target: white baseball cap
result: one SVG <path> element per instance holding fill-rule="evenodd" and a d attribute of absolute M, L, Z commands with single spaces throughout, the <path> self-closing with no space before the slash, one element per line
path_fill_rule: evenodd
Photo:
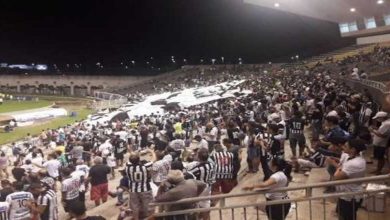
<path fill-rule="evenodd" d="M 388 113 L 383 111 L 380 111 L 377 113 L 376 114 L 372 119 L 383 118 L 388 116 Z"/>

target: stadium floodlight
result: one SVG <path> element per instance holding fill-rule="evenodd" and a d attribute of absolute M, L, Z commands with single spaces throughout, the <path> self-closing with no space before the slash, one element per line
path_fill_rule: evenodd
<path fill-rule="evenodd" d="M 216 60 L 217 59 L 212 58 L 211 60 L 213 65 L 215 64 Z"/>
<path fill-rule="evenodd" d="M 151 63 L 147 61 L 146 64 L 149 65 Z"/>
<path fill-rule="evenodd" d="M 357 10 L 354 8 L 350 8 L 350 12 L 355 12 Z"/>
<path fill-rule="evenodd" d="M 295 58 L 298 59 L 299 59 L 299 55 L 296 55 Z"/>
<path fill-rule="evenodd" d="M 133 60 L 130 62 L 134 65 L 135 65 L 135 61 Z"/>
<path fill-rule="evenodd" d="M 151 57 L 149 58 L 152 60 L 155 58 Z"/>
<path fill-rule="evenodd" d="M 274 3 L 274 7 L 280 7 L 280 4 L 278 3 Z"/>
<path fill-rule="evenodd" d="M 221 57 L 221 60 L 223 64 L 224 62 L 224 57 Z"/>
<path fill-rule="evenodd" d="M 202 64 L 204 60 L 202 59 L 200 59 L 200 61 Z"/>
<path fill-rule="evenodd" d="M 383 4 L 384 2 L 384 0 L 378 0 L 377 3 L 378 4 Z"/>

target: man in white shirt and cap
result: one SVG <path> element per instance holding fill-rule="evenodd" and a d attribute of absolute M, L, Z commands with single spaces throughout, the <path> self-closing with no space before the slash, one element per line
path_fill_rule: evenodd
<path fill-rule="evenodd" d="M 380 111 L 372 118 L 375 120 L 381 123 L 381 126 L 377 129 L 375 129 L 371 127 L 369 129 L 373 137 L 374 154 L 374 158 L 378 160 L 377 169 L 373 172 L 377 175 L 380 175 L 385 163 L 385 157 L 388 147 L 389 140 L 390 136 L 390 120 L 388 112 Z"/>

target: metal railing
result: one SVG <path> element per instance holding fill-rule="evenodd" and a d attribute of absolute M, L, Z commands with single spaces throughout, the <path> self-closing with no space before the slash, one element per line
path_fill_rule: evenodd
<path fill-rule="evenodd" d="M 384 93 L 390 93 L 390 91 L 387 85 L 383 83 L 378 81 L 374 81 L 365 79 L 358 80 L 354 79 L 346 79 L 348 80 L 368 86 L 379 90 Z"/>
<path fill-rule="evenodd" d="M 206 208 L 198 208 L 183 210 L 155 213 L 154 216 L 160 219 L 191 219 L 191 217 L 200 213 L 210 213 L 211 219 L 266 219 L 265 214 L 256 209 L 253 213 L 249 209 L 253 207 L 261 207 L 287 204 L 291 204 L 293 208 L 289 209 L 288 219 L 332 219 L 331 207 L 327 207 L 327 200 L 337 199 L 341 197 L 349 196 L 354 198 L 358 196 L 363 197 L 365 201 L 375 201 L 375 196 L 386 193 L 390 191 L 390 187 L 372 190 L 365 190 L 357 192 L 340 192 L 329 194 L 325 194 L 313 195 L 313 190 L 324 187 L 331 187 L 348 184 L 365 184 L 377 182 L 385 183 L 390 181 L 390 175 L 382 175 L 380 176 L 326 182 L 309 184 L 301 186 L 287 187 L 270 190 L 265 189 L 257 191 L 210 196 L 183 199 L 178 201 L 173 202 L 155 203 L 150 205 L 161 207 L 173 206 L 182 204 L 197 203 L 202 201 L 219 200 L 219 205 L 214 207 Z M 252 195 L 257 197 L 272 192 L 287 192 L 300 191 L 304 190 L 304 196 L 291 196 L 287 199 L 279 200 L 256 202 L 247 202 Z M 360 214 L 358 219 L 370 219 L 371 212 L 366 210 L 365 217 Z M 228 199 L 238 199 L 239 202 L 229 202 Z M 314 203 L 319 200 L 321 203 Z M 303 203 L 309 203 L 304 206 Z M 383 199 L 386 199 L 385 194 Z M 337 211 L 334 207 L 333 210 Z M 303 214 L 299 212 L 304 212 Z M 337 219 L 337 217 L 332 218 Z"/>
<path fill-rule="evenodd" d="M 117 108 L 124 104 L 128 103 L 128 99 L 124 96 L 117 94 L 106 92 L 99 91 L 95 91 L 94 94 L 94 98 L 97 99 L 92 105 L 92 108 L 96 110 L 100 110 L 108 108 Z"/>

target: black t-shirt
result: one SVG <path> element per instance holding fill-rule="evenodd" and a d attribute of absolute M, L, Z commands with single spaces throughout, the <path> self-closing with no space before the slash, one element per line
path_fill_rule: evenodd
<path fill-rule="evenodd" d="M 227 130 L 227 134 L 229 138 L 233 143 L 234 145 L 238 145 L 240 144 L 240 140 L 239 140 L 238 136 L 240 132 L 241 131 L 237 128 L 228 128 Z"/>
<path fill-rule="evenodd" d="M 124 140 L 120 139 L 119 140 L 115 140 L 113 143 L 114 148 L 115 152 L 115 154 L 124 154 L 126 150 L 126 142 Z"/>
<path fill-rule="evenodd" d="M 8 187 L 6 188 L 4 188 L 0 190 L 0 202 L 5 202 L 6 198 L 9 194 L 13 193 L 13 192 L 12 188 Z"/>
<path fill-rule="evenodd" d="M 315 120 L 322 121 L 323 115 L 322 111 L 321 111 L 318 109 L 317 109 L 313 111 L 312 115 L 312 119 Z"/>
<path fill-rule="evenodd" d="M 94 186 L 106 183 L 108 183 L 107 175 L 111 172 L 110 168 L 106 165 L 104 164 L 102 164 L 98 165 L 92 166 L 89 172 L 89 177 L 91 177 L 91 185 Z"/>
<path fill-rule="evenodd" d="M 234 157 L 233 158 L 233 166 L 234 172 L 233 170 L 234 177 L 235 179 L 240 168 L 240 164 L 239 153 L 240 147 L 236 145 L 234 145 L 230 150 L 229 148 L 229 152 L 233 153 Z"/>
<path fill-rule="evenodd" d="M 83 150 L 89 152 L 90 152 L 93 147 L 93 146 L 92 142 L 88 141 L 89 142 L 85 142 L 83 145 Z"/>

